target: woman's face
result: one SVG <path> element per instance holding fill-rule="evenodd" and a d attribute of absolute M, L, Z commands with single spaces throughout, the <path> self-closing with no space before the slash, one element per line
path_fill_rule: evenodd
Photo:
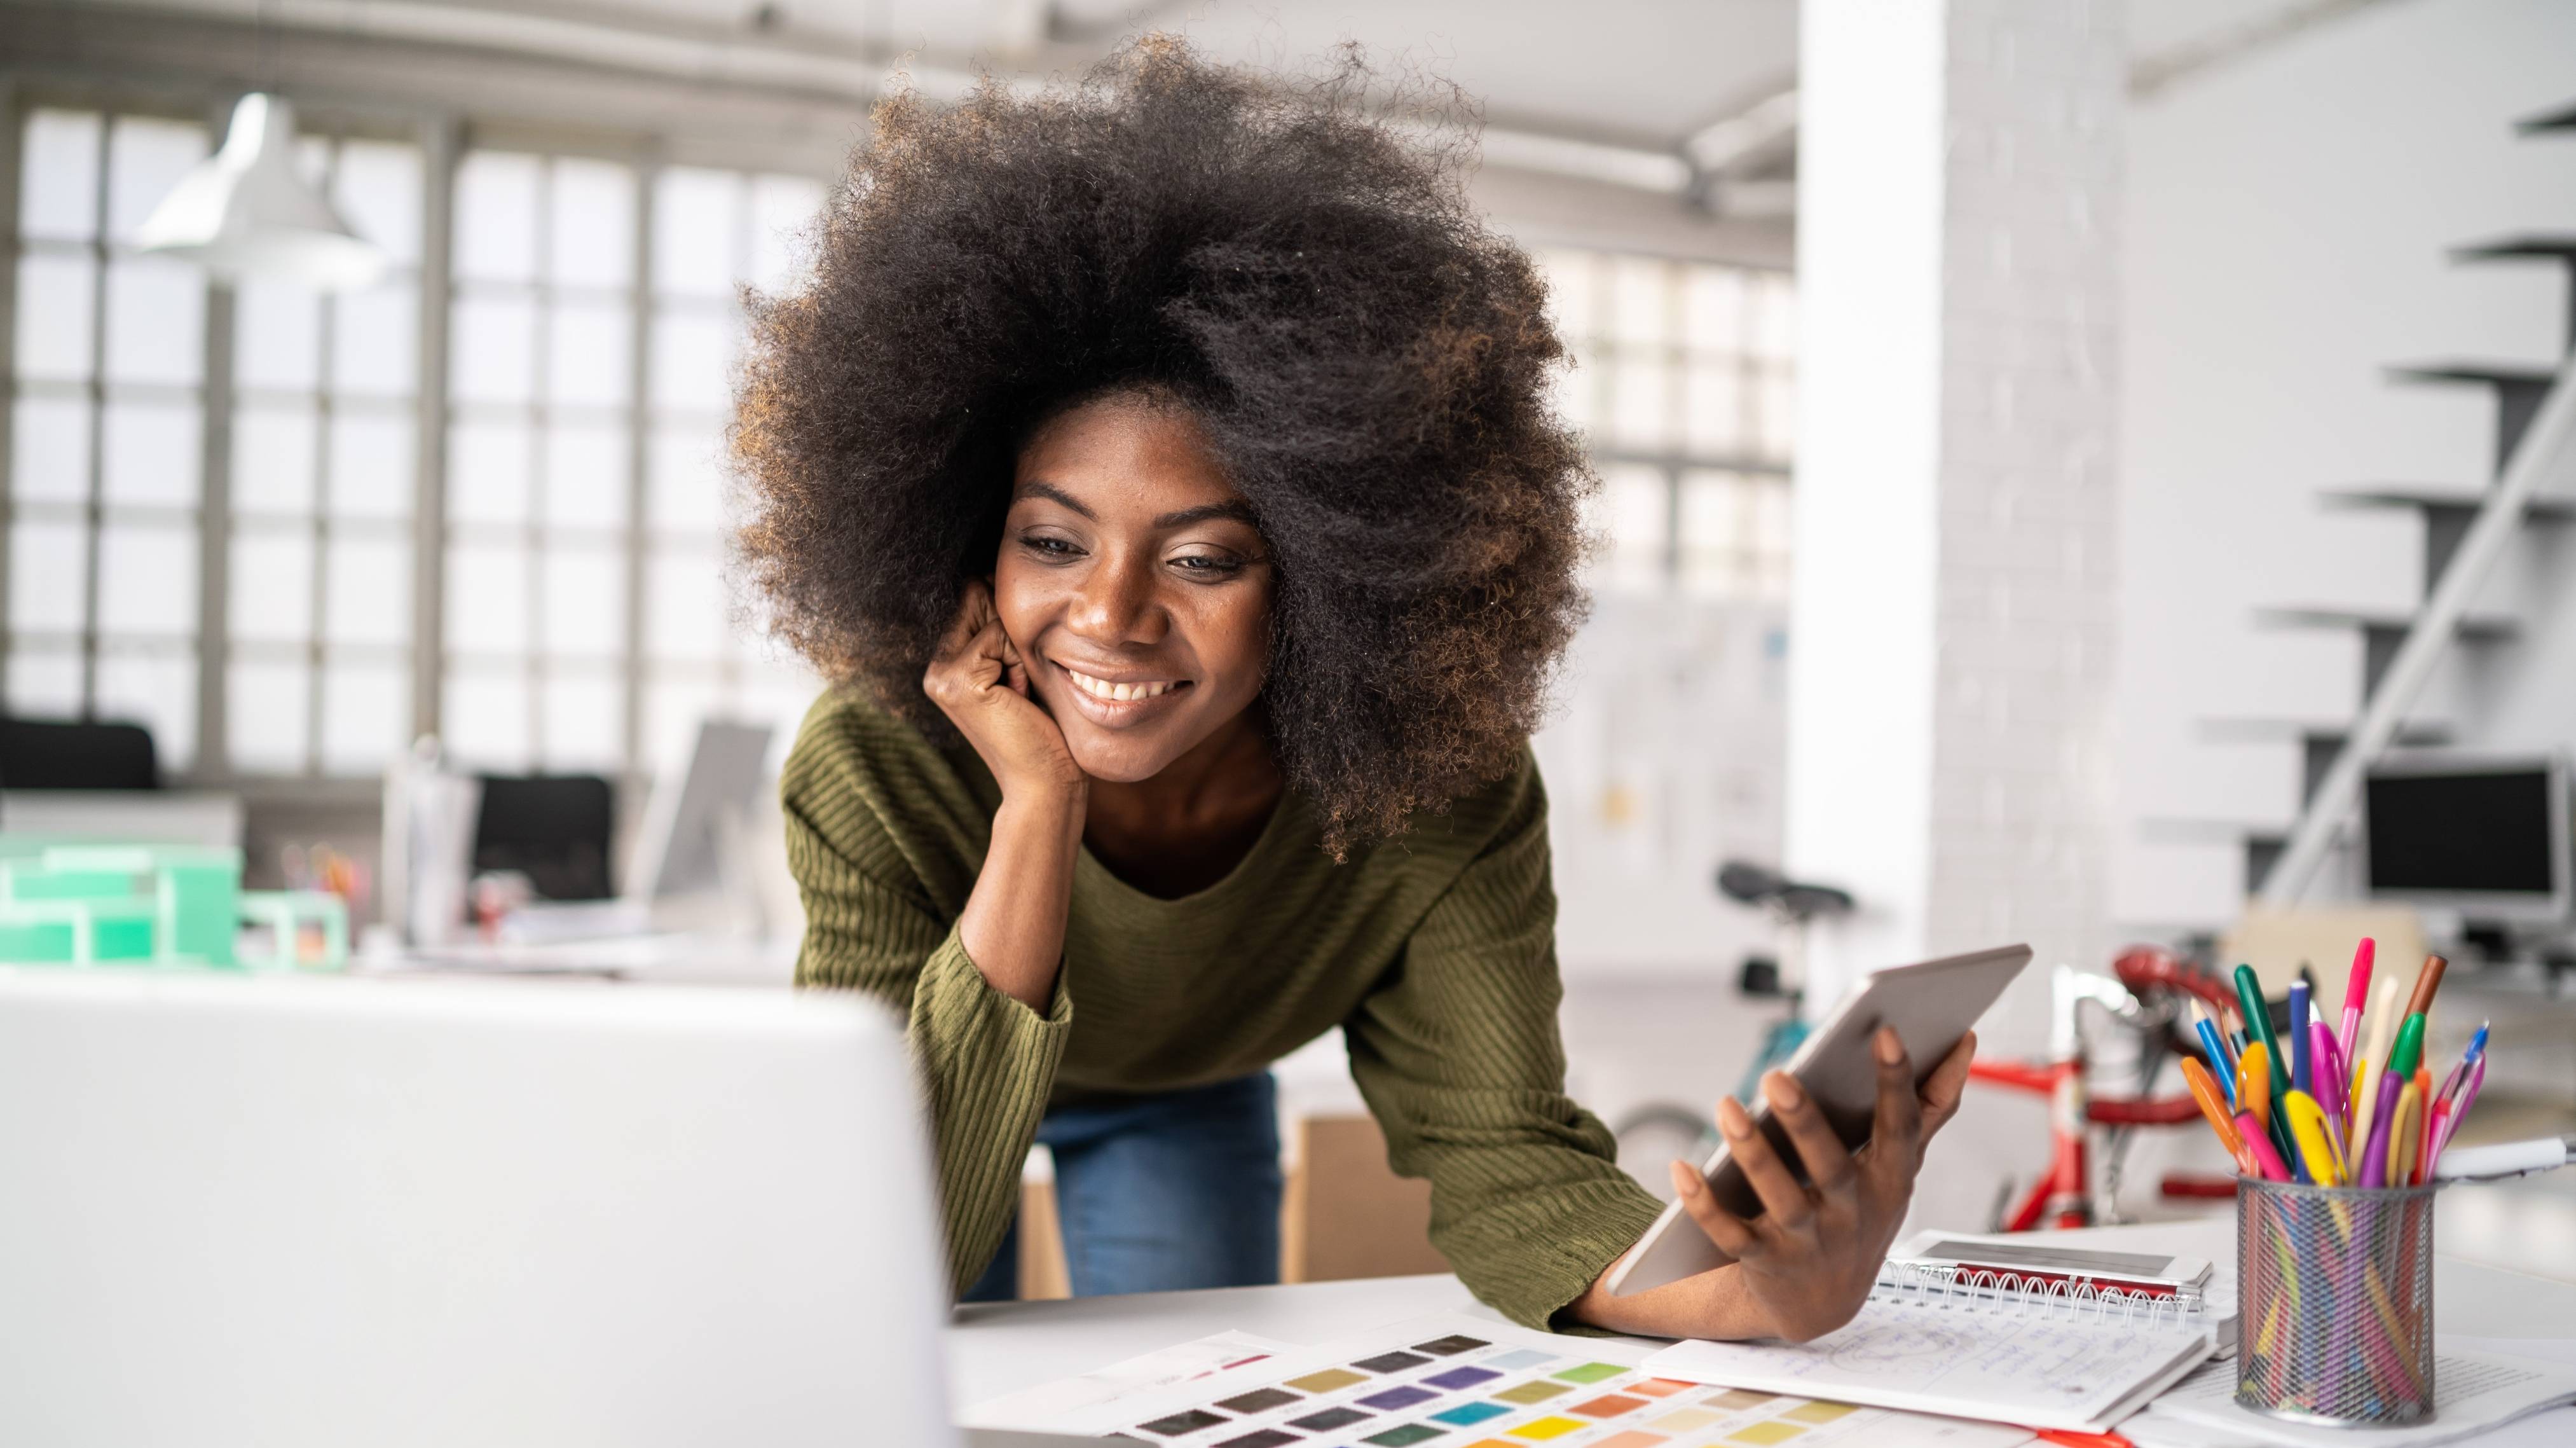
<path fill-rule="evenodd" d="M 995 567 L 994 594 L 1003 629 L 1023 659 L 1031 688 L 1059 724 L 1075 762 L 1093 779 L 1122 782 L 1145 780 L 1240 716 L 1259 693 L 1267 670 L 1273 573 L 1247 502 L 1225 480 L 1188 413 L 1177 406 L 1115 395 L 1070 409 L 1039 429 L 1021 453 Z"/>

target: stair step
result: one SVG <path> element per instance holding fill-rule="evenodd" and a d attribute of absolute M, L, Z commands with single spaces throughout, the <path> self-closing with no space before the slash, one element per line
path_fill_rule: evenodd
<path fill-rule="evenodd" d="M 2508 259 L 2549 259 L 2576 262 L 2576 233 L 2527 233 L 2458 246 L 2451 249 L 2450 254 L 2454 260 L 2466 262 Z"/>
<path fill-rule="evenodd" d="M 2169 844 L 2236 844 L 2251 836 L 2286 837 L 2286 827 L 2273 820 L 2210 819 L 2166 816 L 2141 818 L 2137 824 L 2138 837 L 2149 842 Z"/>
<path fill-rule="evenodd" d="M 2439 581 L 2484 504 L 2484 495 L 2464 490 L 2388 487 L 2325 491 L 2320 497 L 2328 507 L 2410 507 L 2420 511 L 2423 518 L 2423 587 L 2428 594 Z M 2576 498 L 2533 498 L 2525 507 L 2523 521 L 2527 524 L 2557 523 L 2576 520 Z"/>
<path fill-rule="evenodd" d="M 2358 630 L 2363 644 L 2362 702 L 2366 705 L 2373 698 L 2413 627 L 2413 616 L 2362 610 L 2316 607 L 2287 607 L 2256 610 L 2257 626 L 2350 629 Z M 2453 627 L 2453 640 L 2460 645 L 2484 645 L 2510 641 L 2520 635 L 2520 624 L 2512 618 L 2496 616 L 2473 616 L 2461 618 Z"/>
<path fill-rule="evenodd" d="M 2319 495 L 2327 506 L 2345 508 L 2415 508 L 2429 511 L 2474 514 L 2485 505 L 2485 495 L 2474 490 L 2424 486 L 2392 484 L 2323 490 Z M 2542 497 L 2530 499 L 2524 514 L 2526 522 L 2553 523 L 2576 521 L 2576 498 Z"/>
<path fill-rule="evenodd" d="M 2555 260 L 2568 268 L 2567 305 L 2567 324 L 2562 340 L 2562 350 L 2576 350 L 2576 233 L 2528 233 L 2452 248 L 2451 257 L 2458 262 L 2478 262 L 2498 260 Z"/>
<path fill-rule="evenodd" d="M 2317 606 L 2281 606 L 2256 609 L 2257 624 L 2272 627 L 2299 628 L 2348 628 L 2374 632 L 2394 632 L 2402 635 L 2413 625 L 2413 616 L 2397 612 Z M 2454 625 L 2454 635 L 2459 641 L 2473 643 L 2503 642 L 2519 637 L 2522 625 L 2513 618 L 2497 615 L 2465 616 Z"/>
<path fill-rule="evenodd" d="M 2500 476 L 2555 380 L 2556 370 L 2524 364 L 2469 361 L 2446 361 L 2392 366 L 2385 370 L 2392 382 L 2483 385 L 2493 389 L 2497 400 L 2495 471 Z"/>
<path fill-rule="evenodd" d="M 2516 123 L 2515 129 L 2519 134 L 2530 135 L 2559 130 L 2576 129 L 2576 102 L 2569 102 L 2552 110 L 2524 118 Z"/>
<path fill-rule="evenodd" d="M 2198 728 L 2203 741 L 2214 743 L 2262 742 L 2298 742 L 2304 744 L 2330 741 L 2339 746 L 2349 731 L 2351 720 L 2307 720 L 2280 718 L 2213 718 L 2200 720 Z M 2456 738 L 2451 725 L 2442 722 L 2430 721 L 2402 725 L 2392 744 L 2399 747 L 2434 748 L 2446 746 Z"/>

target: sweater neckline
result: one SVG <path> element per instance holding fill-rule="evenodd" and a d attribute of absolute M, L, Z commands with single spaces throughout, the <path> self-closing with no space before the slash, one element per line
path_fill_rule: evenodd
<path fill-rule="evenodd" d="M 1087 842 L 1079 844 L 1076 867 L 1078 883 L 1086 875 L 1122 900 L 1139 907 L 1164 910 L 1179 910 L 1215 902 L 1246 888 L 1246 882 L 1266 877 L 1271 870 L 1270 858 L 1293 832 L 1288 826 L 1290 813 L 1298 807 L 1295 791 L 1284 789 L 1252 846 L 1226 875 L 1197 891 L 1175 897 L 1163 897 L 1142 890 L 1117 875 L 1094 854 Z"/>

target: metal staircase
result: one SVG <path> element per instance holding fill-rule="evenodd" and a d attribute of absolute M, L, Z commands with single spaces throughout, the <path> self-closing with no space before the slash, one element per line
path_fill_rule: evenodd
<path fill-rule="evenodd" d="M 2461 652 L 2473 666 L 2516 642 L 2522 627 L 2510 614 L 2472 611 L 2480 591 L 2518 533 L 2576 522 L 2576 500 L 2563 491 L 2576 476 L 2576 368 L 2564 360 L 2576 353 L 2576 234 L 2531 234 L 2456 247 L 2450 257 L 2461 264 L 2554 261 L 2567 274 L 2566 326 L 2558 368 L 2460 360 L 2391 367 L 2387 375 L 2394 384 L 2483 388 L 2496 400 L 2493 482 L 2484 491 L 2397 483 L 2355 486 L 2325 492 L 2325 507 L 2411 510 L 2421 521 L 2424 597 L 2410 614 L 2305 606 L 2258 609 L 2257 626 L 2331 630 L 2355 634 L 2363 652 L 2362 697 L 2355 718 L 2343 724 L 2272 720 L 2212 720 L 2203 726 L 2204 739 L 2298 744 L 2301 770 L 2300 814 L 2287 830 L 2242 832 L 2245 889 L 2274 907 L 2296 903 L 2347 834 L 2366 769 L 2391 747 L 2439 746 L 2453 741 L 2455 730 L 2438 719 L 2419 718 L 2426 684 L 2445 655 Z M 2576 132 L 2576 104 L 2517 124 L 2523 135 Z"/>

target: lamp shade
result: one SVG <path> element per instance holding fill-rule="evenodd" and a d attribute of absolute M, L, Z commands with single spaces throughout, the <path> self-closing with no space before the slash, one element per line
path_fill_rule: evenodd
<path fill-rule="evenodd" d="M 224 280 L 258 277 L 300 281 L 326 291 L 369 286 L 383 275 L 387 260 L 380 248 L 356 236 L 328 202 L 297 175 L 293 164 L 294 122 L 292 104 L 274 95 L 254 91 L 237 102 L 222 149 L 185 174 L 137 231 L 136 240 L 141 251 L 193 260 Z"/>

